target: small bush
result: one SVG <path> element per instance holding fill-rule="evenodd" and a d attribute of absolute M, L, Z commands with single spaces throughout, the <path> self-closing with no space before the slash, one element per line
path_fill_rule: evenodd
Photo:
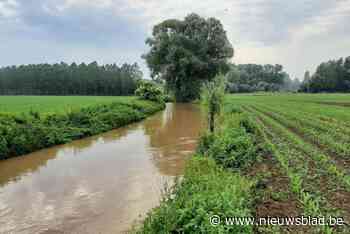
<path fill-rule="evenodd" d="M 161 206 L 153 210 L 145 220 L 142 227 L 137 233 L 253 233 L 252 226 L 246 225 L 224 225 L 224 217 L 245 217 L 251 215 L 249 207 L 251 199 L 249 193 L 252 184 L 241 176 L 224 170 L 215 163 L 212 159 L 200 157 L 193 157 L 189 163 L 186 169 L 184 178 L 180 184 L 175 185 L 174 190 L 167 195 Z M 209 220 L 212 215 L 217 215 L 221 217 L 222 221 L 220 225 L 216 226 L 211 225 Z"/>
<path fill-rule="evenodd" d="M 197 149 L 197 153 L 203 155 L 207 154 L 210 148 L 211 148 L 215 138 L 215 135 L 213 133 L 207 132 L 200 137 L 200 138 L 198 142 Z"/>
<path fill-rule="evenodd" d="M 249 121 L 246 120 L 246 116 L 241 114 L 232 114 L 227 116 L 220 129 L 214 134 L 206 134 L 202 136 L 199 142 L 198 151 L 200 153 L 213 158 L 218 164 L 231 169 L 244 169 L 256 160 L 257 156 L 257 146 L 253 137 L 250 131 L 254 131 L 253 126 L 248 125 Z"/>
<path fill-rule="evenodd" d="M 223 107 L 225 92 L 225 80 L 223 76 L 219 75 L 214 78 L 214 81 L 208 82 L 203 84 L 201 88 L 201 96 L 200 94 L 201 103 L 208 117 L 208 127 L 210 132 L 214 132 L 215 126 L 215 118 L 220 114 Z"/>
<path fill-rule="evenodd" d="M 135 92 L 135 95 L 140 97 L 141 99 L 158 102 L 163 102 L 165 101 L 165 97 L 164 96 L 163 91 L 159 86 L 154 83 L 150 81 L 140 80 L 142 81 L 139 81 L 138 87 Z"/>
<path fill-rule="evenodd" d="M 172 95 L 168 94 L 165 94 L 164 97 L 164 102 L 174 102 L 175 100 L 175 99 Z"/>
<path fill-rule="evenodd" d="M 214 158 L 217 162 L 227 168 L 240 169 L 245 167 L 251 163 L 255 158 L 255 148 L 252 140 L 250 136 L 246 134 L 245 130 L 242 127 L 237 129 L 233 129 L 223 132 L 220 136 L 216 138 L 212 146 L 209 151 L 209 155 Z"/>

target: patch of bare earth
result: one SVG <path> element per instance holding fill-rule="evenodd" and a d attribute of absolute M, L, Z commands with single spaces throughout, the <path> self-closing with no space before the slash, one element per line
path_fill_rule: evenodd
<path fill-rule="evenodd" d="M 314 161 L 310 160 L 308 162 L 308 169 L 309 167 L 308 173 L 305 179 L 304 179 L 306 183 L 315 188 L 319 190 L 322 195 L 327 201 L 331 207 L 335 208 L 341 212 L 341 216 L 349 226 L 350 222 L 350 192 L 344 189 L 340 184 L 335 181 L 329 176 L 317 170 L 317 166 Z"/>
<path fill-rule="evenodd" d="M 256 188 L 255 217 L 257 219 L 271 217 L 296 217 L 301 216 L 303 211 L 300 203 L 290 190 L 289 184 L 290 182 L 288 177 L 283 174 L 278 166 L 278 162 L 274 159 L 272 155 L 264 155 L 261 161 L 254 164 L 246 173 L 246 175 L 254 178 L 260 178 L 257 184 Z M 285 225 L 280 227 L 283 233 L 312 233 L 307 227 L 303 226 L 290 225 L 290 226 Z M 255 227 L 255 233 L 265 233 L 263 227 Z M 278 198 L 278 194 L 283 194 L 284 197 Z"/>

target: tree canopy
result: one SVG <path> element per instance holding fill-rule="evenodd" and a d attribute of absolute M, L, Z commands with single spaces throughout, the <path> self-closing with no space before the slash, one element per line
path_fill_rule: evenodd
<path fill-rule="evenodd" d="M 288 74 L 283 70 L 283 66 L 278 64 L 274 65 L 268 64 L 264 65 L 254 64 L 240 64 L 236 65 L 232 64 L 229 71 L 226 75 L 227 83 L 227 88 L 230 93 L 243 92 L 270 91 L 293 91 L 298 89 L 299 83 L 300 82 L 296 79 L 292 81 Z"/>
<path fill-rule="evenodd" d="M 136 88 L 137 80 L 142 79 L 142 73 L 137 64 L 124 64 L 120 67 L 115 64 L 111 64 L 100 66 L 95 62 L 88 64 L 83 63 L 79 65 L 73 63 L 70 65 L 62 63 L 52 65 L 48 64 L 26 65 L 6 67 L 0 69 L 0 94 L 3 95 L 133 95 Z"/>
<path fill-rule="evenodd" d="M 150 47 L 150 51 L 143 56 L 151 70 L 151 74 L 154 79 L 165 79 L 167 88 L 174 92 L 175 96 L 178 101 L 189 101 L 199 97 L 199 90 L 202 82 L 213 79 L 219 72 L 225 72 L 228 68 L 228 61 L 234 54 L 233 48 L 228 39 L 226 33 L 220 21 L 214 18 L 205 19 L 196 14 L 192 13 L 183 20 L 170 19 L 154 26 L 152 36 L 145 41 Z"/>
<path fill-rule="evenodd" d="M 317 93 L 318 92 L 350 92 L 350 56 L 345 59 L 341 58 L 337 60 L 331 60 L 327 62 L 321 63 L 317 68 L 315 73 L 310 77 L 309 72 L 306 72 L 300 91 L 307 92 Z"/>

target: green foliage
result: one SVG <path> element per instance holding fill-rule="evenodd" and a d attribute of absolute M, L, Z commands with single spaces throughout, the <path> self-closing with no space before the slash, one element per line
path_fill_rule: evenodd
<path fill-rule="evenodd" d="M 200 140 L 197 151 L 198 155 L 193 157 L 188 163 L 183 180 L 172 188 L 163 201 L 160 206 L 149 213 L 141 228 L 137 233 L 253 233 L 253 226 L 247 225 L 225 225 L 225 217 L 245 217 L 253 215 L 250 209 L 252 206 L 252 187 L 253 183 L 231 170 L 224 169 L 243 169 L 253 162 L 256 158 L 255 147 L 253 141 L 253 136 L 246 131 L 244 126 L 243 121 L 247 116 L 239 113 L 230 113 L 225 116 L 225 121 L 220 125 L 220 129 L 214 133 L 209 132 L 203 135 Z M 220 225 L 214 226 L 210 224 L 209 220 L 212 215 L 218 215 L 221 219 Z"/>
<path fill-rule="evenodd" d="M 223 75 L 219 75 L 215 77 L 214 81 L 212 81 L 204 83 L 201 89 L 201 103 L 208 117 L 208 123 L 209 129 L 212 133 L 213 132 L 215 127 L 214 123 L 215 121 L 215 117 L 220 114 L 223 105 L 225 93 L 225 82 L 224 77 Z"/>
<path fill-rule="evenodd" d="M 224 225 L 224 217 L 244 217 L 252 215 L 249 209 L 251 198 L 249 194 L 252 184 L 241 176 L 224 170 L 215 163 L 212 159 L 194 156 L 190 161 L 187 166 L 184 177 L 181 183 L 176 184 L 172 191 L 165 198 L 161 206 L 153 210 L 145 220 L 141 228 L 137 233 L 253 233 L 253 227 L 248 225 Z M 221 217 L 221 224 L 216 226 L 212 226 L 209 221 L 211 215 L 217 215 Z"/>
<path fill-rule="evenodd" d="M 5 158 L 5 157 L 8 153 L 9 152 L 8 145 L 6 139 L 2 136 L 0 136 L 0 159 Z"/>
<path fill-rule="evenodd" d="M 337 60 L 331 60 L 327 62 L 321 63 L 317 68 L 315 73 L 310 78 L 310 73 L 307 71 L 305 74 L 304 80 L 299 91 L 306 92 L 316 93 L 321 92 L 350 92 L 350 56 L 345 59 L 341 58 Z"/>
<path fill-rule="evenodd" d="M 37 113 L 33 113 L 10 115 L 0 114 L 0 130 L 1 134 L 0 141 L 0 158 L 7 158 L 24 154 L 53 145 L 65 143 L 73 140 L 107 131 L 144 118 L 149 115 L 165 107 L 163 103 L 159 103 L 137 100 L 131 100 L 128 102 L 115 102 L 85 107 L 80 109 L 73 110 L 66 113 L 61 113 L 45 115 L 41 115 Z"/>
<path fill-rule="evenodd" d="M 247 132 L 247 129 L 243 126 L 242 122 L 245 117 L 236 113 L 235 115 L 230 116 L 226 117 L 224 123 L 221 124 L 220 130 L 216 132 L 214 136 L 210 135 L 204 137 L 200 142 L 199 147 L 200 145 L 199 151 L 212 158 L 220 165 L 224 166 L 225 168 L 236 169 L 243 169 L 252 164 L 256 160 L 257 156 L 257 150 L 255 142 L 253 136 Z"/>
<path fill-rule="evenodd" d="M 164 102 L 174 102 L 175 100 L 173 96 L 169 94 L 165 94 L 164 97 Z"/>
<path fill-rule="evenodd" d="M 141 80 L 143 81 L 139 81 L 138 87 L 135 92 L 135 95 L 140 97 L 141 99 L 158 102 L 164 102 L 165 100 L 165 98 L 163 90 L 156 84 L 150 81 Z"/>
<path fill-rule="evenodd" d="M 239 202 L 225 199 L 226 187 L 238 183 L 235 179 L 226 180 L 226 175 L 237 176 L 236 171 L 243 172 L 245 178 L 240 177 L 239 181 L 252 177 L 257 185 L 247 190 L 246 201 L 251 201 L 251 195 L 255 200 L 246 208 L 272 208 L 272 213 L 281 212 L 281 214 L 295 210 L 298 215 L 317 217 L 341 217 L 348 214 L 348 210 L 339 199 L 338 191 L 349 192 L 349 177 L 347 172 L 349 165 L 342 163 L 347 157 L 350 128 L 348 121 L 350 117 L 350 112 L 348 108 L 343 106 L 348 104 L 349 95 L 309 95 L 251 94 L 249 95 L 231 95 L 225 101 L 225 105 L 222 111 L 220 126 L 214 133 L 207 133 L 200 139 L 197 152 L 198 156 L 191 160 L 189 167 L 193 167 L 190 171 L 186 170 L 182 183 L 176 185 L 173 191 L 164 201 L 161 206 L 149 214 L 139 233 L 253 233 L 251 229 L 226 229 L 236 227 L 206 226 L 205 221 L 211 214 L 218 213 L 220 217 L 237 216 L 220 207 L 232 206 L 237 207 Z M 350 229 L 346 226 L 310 226 L 303 230 L 312 233 L 348 233 Z M 192 164 L 195 159 L 210 162 L 215 161 L 216 167 L 224 172 L 219 177 L 212 175 L 211 170 L 200 169 Z M 256 227 L 242 226 L 264 233 L 280 233 L 295 231 L 293 227 Z M 336 140 L 342 147 L 331 147 Z M 277 204 L 278 210 L 268 204 Z M 219 183 L 214 187 L 211 183 Z M 259 177 L 264 173 L 263 180 Z"/>
<path fill-rule="evenodd" d="M 26 65 L 6 67 L 0 69 L 0 94 L 3 95 L 120 95 L 133 95 L 136 88 L 137 81 L 142 78 L 142 73 L 137 64 L 124 64 L 120 67 L 115 64 L 109 64 L 101 66 L 94 62 L 87 65 L 83 63 L 79 65 L 73 63 L 70 65 L 63 63 L 52 65 L 48 64 Z"/>
<path fill-rule="evenodd" d="M 257 123 L 261 137 L 266 143 L 265 150 L 269 151 L 267 155 L 271 156 L 277 161 L 276 166 L 280 167 L 289 180 L 289 189 L 302 205 L 303 214 L 315 217 L 341 216 L 349 213 L 347 208 L 343 206 L 342 198 L 337 195 L 338 191 L 349 191 L 349 177 L 348 172 L 350 166 L 343 163 L 349 155 L 349 127 L 348 120 L 350 116 L 350 112 L 347 107 L 349 98 L 349 94 L 316 94 L 310 95 L 306 94 L 290 95 L 236 95 L 227 100 L 239 106 Z M 312 233 L 348 233 L 350 229 L 346 226 L 316 226 L 310 229 Z"/>
<path fill-rule="evenodd" d="M 213 143 L 215 139 L 215 137 L 214 133 L 206 132 L 200 137 L 197 147 L 197 150 L 196 150 L 198 154 L 203 155 L 207 154 L 207 153 L 212 146 Z"/>
<path fill-rule="evenodd" d="M 210 113 L 220 114 L 223 104 L 225 93 L 225 82 L 224 77 L 223 75 L 219 75 L 212 81 L 204 83 L 201 90 L 201 102 L 204 107 L 205 107 L 207 112 Z"/>
<path fill-rule="evenodd" d="M 201 83 L 214 78 L 217 73 L 227 71 L 228 67 L 228 61 L 233 55 L 233 49 L 227 38 L 226 33 L 220 21 L 214 18 L 205 19 L 196 14 L 190 14 L 183 20 L 173 20 L 175 19 L 166 20 L 154 27 L 152 37 L 145 42 L 152 48 L 144 57 L 151 71 L 151 75 L 156 79 L 162 79 L 166 81 L 167 88 L 173 91 L 177 101 L 184 102 L 193 100 L 199 97 Z"/>
<path fill-rule="evenodd" d="M 283 71 L 283 67 L 280 65 L 272 65 L 268 64 L 264 65 L 252 64 L 240 64 L 236 65 L 232 64 L 229 71 L 226 75 L 227 83 L 227 90 L 231 93 L 255 92 L 262 91 L 268 92 L 271 91 L 296 91 L 299 87 L 299 83 L 298 79 L 291 80 L 288 74 Z"/>
<path fill-rule="evenodd" d="M 102 104 L 109 104 L 115 102 L 120 102 L 125 103 L 134 102 L 137 98 L 133 96 L 70 96 L 0 96 L 0 113 L 8 113 L 15 114 L 28 113 L 28 112 L 44 114 L 44 115 L 51 114 L 56 114 L 58 113 L 63 114 L 71 109 L 73 111 L 85 107 L 94 106 Z"/>

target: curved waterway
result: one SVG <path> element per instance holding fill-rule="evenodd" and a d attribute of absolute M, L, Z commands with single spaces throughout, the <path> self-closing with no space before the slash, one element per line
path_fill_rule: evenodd
<path fill-rule="evenodd" d="M 0 161 L 0 233 L 122 233 L 129 230 L 131 226 L 140 221 L 149 210 L 158 205 L 164 184 L 170 184 L 174 177 L 182 174 L 186 160 L 195 149 L 197 140 L 203 127 L 203 123 L 198 105 L 189 104 L 167 104 L 166 109 L 140 122 L 103 134 L 35 152 L 21 157 Z"/>

